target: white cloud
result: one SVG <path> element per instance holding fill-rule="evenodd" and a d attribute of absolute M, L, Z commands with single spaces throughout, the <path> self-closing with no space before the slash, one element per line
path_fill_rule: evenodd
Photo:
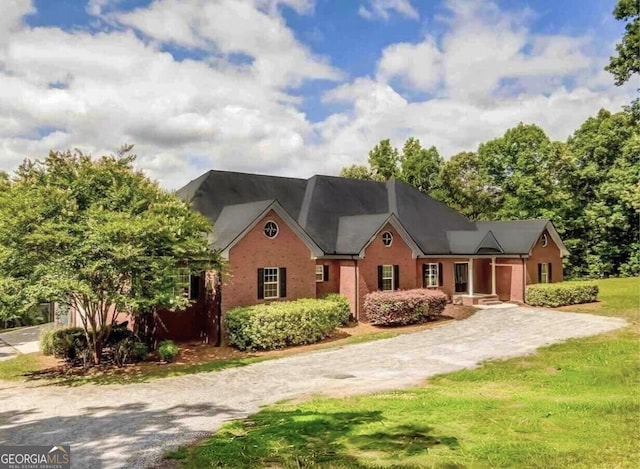
<path fill-rule="evenodd" d="M 397 43 L 389 46 L 383 50 L 382 55 L 377 65 L 377 71 L 379 79 L 387 81 L 393 78 L 399 78 L 406 86 L 423 91 L 432 91 L 438 84 L 442 77 L 442 55 L 433 39 L 428 38 L 418 44 L 402 43 Z"/>
<path fill-rule="evenodd" d="M 417 20 L 420 16 L 418 11 L 413 6 L 409 0 L 368 0 L 368 6 L 360 5 L 358 12 L 361 17 L 370 20 L 379 19 L 388 20 L 392 12 L 396 13 L 411 19 Z"/>

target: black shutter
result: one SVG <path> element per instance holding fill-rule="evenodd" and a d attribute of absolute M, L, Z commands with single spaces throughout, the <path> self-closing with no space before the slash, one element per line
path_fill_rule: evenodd
<path fill-rule="evenodd" d="M 540 263 L 538 263 L 538 283 L 541 283 L 542 279 L 542 264 Z"/>
<path fill-rule="evenodd" d="M 426 281 L 428 266 L 428 264 L 423 264 L 422 267 L 422 287 L 425 288 L 426 288 Z"/>
<path fill-rule="evenodd" d="M 329 279 L 329 267 L 328 265 L 324 265 L 323 268 L 323 279 L 324 281 L 328 281 Z"/>
<path fill-rule="evenodd" d="M 441 288 L 443 285 L 443 265 L 442 263 L 438 263 L 438 284 Z"/>
<path fill-rule="evenodd" d="M 195 300 L 199 299 L 200 287 L 200 275 L 195 274 L 191 274 L 190 277 L 190 295 L 189 299 L 194 300 Z"/>
<path fill-rule="evenodd" d="M 282 267 L 279 270 L 280 293 L 279 297 L 282 298 L 286 298 L 287 295 L 286 290 L 286 268 Z"/>
<path fill-rule="evenodd" d="M 263 268 L 259 268 L 258 270 L 257 268 L 257 298 L 260 299 L 264 299 L 264 270 Z"/>
<path fill-rule="evenodd" d="M 383 268 L 380 264 L 378 267 L 378 290 L 383 290 L 383 282 L 382 278 Z"/>
<path fill-rule="evenodd" d="M 394 290 L 398 290 L 399 288 L 399 265 L 395 265 L 393 266 L 394 272 L 394 287 L 393 285 Z"/>
<path fill-rule="evenodd" d="M 548 283 L 552 283 L 552 263 L 548 263 L 547 265 L 548 271 Z"/>

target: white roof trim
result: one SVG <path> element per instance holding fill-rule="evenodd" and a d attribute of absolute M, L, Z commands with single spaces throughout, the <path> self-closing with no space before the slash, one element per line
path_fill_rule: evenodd
<path fill-rule="evenodd" d="M 551 221 L 547 221 L 543 229 L 536 238 L 529 251 L 529 255 L 531 255 L 534 248 L 540 238 L 540 235 L 546 230 L 549 234 L 556 245 L 560 251 L 561 257 L 569 256 L 570 253 L 562 241 L 555 227 Z"/>
<path fill-rule="evenodd" d="M 366 249 L 384 228 L 388 224 L 394 227 L 403 240 L 412 251 L 412 258 L 414 259 L 423 254 L 421 250 L 400 222 L 396 215 L 392 213 L 381 225 L 361 249 L 358 256 L 360 258 L 365 258 L 364 254 Z"/>
<path fill-rule="evenodd" d="M 230 250 L 272 210 L 283 219 L 283 220 L 307 246 L 311 252 L 311 258 L 321 257 L 325 253 L 302 228 L 288 213 L 276 199 L 269 205 L 238 235 L 221 251 L 221 256 L 228 261 Z"/>

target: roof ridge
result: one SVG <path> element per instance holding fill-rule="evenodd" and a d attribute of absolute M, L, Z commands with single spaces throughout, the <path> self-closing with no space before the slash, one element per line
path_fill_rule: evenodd
<path fill-rule="evenodd" d="M 315 175 L 307 180 L 307 184 L 305 190 L 298 218 L 298 224 L 306 230 L 311 202 L 313 194 L 317 180 L 317 176 Z"/>

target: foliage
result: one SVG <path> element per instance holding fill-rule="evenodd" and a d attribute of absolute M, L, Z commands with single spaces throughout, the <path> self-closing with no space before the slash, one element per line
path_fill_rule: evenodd
<path fill-rule="evenodd" d="M 437 149 L 433 146 L 427 149 L 421 146 L 420 140 L 413 138 L 409 138 L 404 144 L 400 160 L 401 170 L 399 175 L 402 180 L 415 187 L 420 191 L 427 194 L 437 185 L 439 172 L 443 161 Z"/>
<path fill-rule="evenodd" d="M 341 177 L 363 180 L 373 180 L 373 175 L 368 167 L 363 165 L 357 165 L 355 164 L 350 166 L 342 168 L 340 174 Z"/>
<path fill-rule="evenodd" d="M 230 345 L 242 350 L 252 350 L 261 349 L 266 350 L 280 348 L 287 346 L 315 343 L 330 335 L 339 325 L 347 323 L 350 313 L 348 303 L 341 300 L 337 301 L 333 299 L 303 299 L 294 301 L 278 302 L 234 309 L 226 313 L 225 328 Z"/>
<path fill-rule="evenodd" d="M 178 355 L 179 351 L 179 346 L 174 342 L 170 340 L 166 340 L 159 343 L 157 351 L 161 359 L 167 363 L 171 363 L 176 356 Z"/>
<path fill-rule="evenodd" d="M 134 158 L 128 145 L 116 155 L 94 159 L 79 152 L 51 152 L 44 161 L 26 161 L 17 171 L 6 190 L 0 193 L 0 298 L 22 311 L 41 301 L 58 301 L 78 311 L 95 363 L 99 363 L 106 338 L 119 312 L 137 315 L 152 314 L 156 308 L 181 309 L 190 302 L 182 293 L 182 286 L 174 272 L 182 266 L 194 272 L 219 267 L 219 257 L 209 249 L 205 235 L 212 229 L 205 217 L 193 211 L 174 194 L 166 192 L 133 167 Z"/>
<path fill-rule="evenodd" d="M 470 467 L 636 467 L 640 461 L 640 448 L 638 444 L 638 381 L 640 374 L 638 359 L 638 335 L 628 330 L 571 341 L 541 349 L 534 355 L 502 361 L 489 362 L 478 368 L 431 378 L 427 384 L 411 389 L 343 398 L 316 397 L 303 403 L 297 401 L 268 406 L 248 418 L 227 423 L 218 432 L 201 442 L 168 454 L 168 458 L 179 458 L 183 469 L 210 467 Z M 638 296 L 629 295 L 639 279 L 608 279 L 599 281 L 603 298 L 609 298 L 611 305 L 629 305 L 637 315 Z M 599 315 L 601 309 L 585 310 Z"/>
<path fill-rule="evenodd" d="M 604 68 L 614 75 L 616 85 L 620 86 L 629 80 L 633 74 L 640 74 L 640 2 L 637 0 L 619 0 L 613 12 L 615 19 L 626 21 L 625 32 L 621 40 L 616 46 L 617 55 L 610 58 L 610 63 Z"/>
<path fill-rule="evenodd" d="M 553 307 L 593 302 L 597 300 L 598 292 L 598 286 L 594 283 L 585 283 L 563 282 L 564 283 L 536 284 L 527 286 L 526 291 L 526 303 L 533 306 Z"/>
<path fill-rule="evenodd" d="M 383 326 L 399 326 L 425 322 L 433 320 L 442 315 L 447 301 L 446 295 L 440 291 L 425 289 L 414 289 L 388 292 L 372 292 L 365 296 L 363 307 L 364 313 L 371 324 Z"/>
<path fill-rule="evenodd" d="M 399 173 L 398 165 L 399 161 L 399 154 L 397 149 L 392 146 L 389 139 L 385 139 L 380 141 L 369 153 L 368 161 L 371 168 L 371 172 L 374 180 L 384 181 L 398 177 Z"/>
<path fill-rule="evenodd" d="M 324 299 L 332 302 L 337 303 L 338 307 L 342 314 L 342 321 L 339 325 L 345 325 L 349 322 L 350 314 L 345 313 L 350 311 L 351 307 L 350 303 L 346 296 L 336 293 L 329 293 L 324 296 Z"/>
<path fill-rule="evenodd" d="M 54 349 L 54 335 L 57 329 L 46 329 L 41 332 L 39 339 L 39 348 L 43 355 L 47 355 L 50 356 L 54 355 L 55 350 Z"/>
<path fill-rule="evenodd" d="M 49 330 L 43 333 L 41 340 L 42 353 L 46 355 L 52 355 L 56 358 L 62 359 L 69 363 L 74 365 L 81 364 L 86 365 L 90 355 L 90 347 L 84 329 L 79 327 L 66 327 Z"/>
<path fill-rule="evenodd" d="M 146 344 L 132 338 L 128 337 L 112 344 L 110 348 L 113 360 L 117 366 L 122 367 L 124 364 L 142 361 L 148 356 L 148 348 Z"/>

